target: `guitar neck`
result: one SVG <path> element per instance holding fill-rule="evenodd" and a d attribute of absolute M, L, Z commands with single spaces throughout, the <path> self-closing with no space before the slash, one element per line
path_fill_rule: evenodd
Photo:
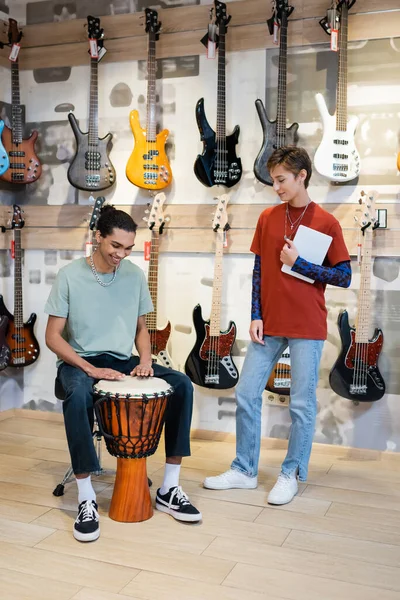
<path fill-rule="evenodd" d="M 14 144 L 18 144 L 22 143 L 22 109 L 20 101 L 19 67 L 18 59 L 14 62 L 12 62 L 11 71 L 12 99 L 12 139 Z"/>
<path fill-rule="evenodd" d="M 372 258 L 372 232 L 369 227 L 365 232 L 364 237 L 363 250 L 360 273 L 360 287 L 358 301 L 358 305 L 356 327 L 356 343 L 368 343 L 370 331 L 371 309 L 371 280 Z"/>
<path fill-rule="evenodd" d="M 219 336 L 221 329 L 221 300 L 222 294 L 223 272 L 223 252 L 224 230 L 217 230 L 216 235 L 216 246 L 215 257 L 214 276 L 212 298 L 212 304 L 210 320 L 210 336 Z"/>
<path fill-rule="evenodd" d="M 217 120 L 216 135 L 217 141 L 226 141 L 226 62 L 225 45 L 226 35 L 225 30 L 221 31 L 222 27 L 220 25 L 218 53 L 218 73 L 217 96 Z"/>
<path fill-rule="evenodd" d="M 285 145 L 286 137 L 286 117 L 287 95 L 287 39 L 288 21 L 286 12 L 284 9 L 282 16 L 280 35 L 279 63 L 278 80 L 277 118 L 277 144 L 279 148 Z"/>
<path fill-rule="evenodd" d="M 21 236 L 21 230 L 16 228 L 14 231 L 14 250 L 15 254 L 14 269 L 14 324 L 16 328 L 23 328 L 23 305 L 22 282 L 22 259 Z"/>
<path fill-rule="evenodd" d="M 338 69 L 338 78 L 336 110 L 336 129 L 339 131 L 347 131 L 347 77 L 348 33 L 348 8 L 346 2 L 343 2 L 341 10 L 341 16 L 339 34 L 339 46 Z"/>
<path fill-rule="evenodd" d="M 147 94 L 147 113 L 146 136 L 146 140 L 150 142 L 156 142 L 156 71 L 157 67 L 156 58 L 156 34 L 150 32 L 148 39 L 148 49 L 147 72 L 148 77 Z"/>
<path fill-rule="evenodd" d="M 90 145 L 98 145 L 98 58 L 91 58 L 90 92 L 89 109 L 89 131 L 88 136 Z"/>
<path fill-rule="evenodd" d="M 158 289 L 158 279 L 159 235 L 158 231 L 152 230 L 151 249 L 148 276 L 148 286 L 153 304 L 154 310 L 146 315 L 146 325 L 149 330 L 157 330 L 157 311 Z"/>

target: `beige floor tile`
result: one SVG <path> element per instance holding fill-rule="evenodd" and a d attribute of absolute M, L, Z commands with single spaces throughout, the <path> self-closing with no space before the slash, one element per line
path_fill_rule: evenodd
<path fill-rule="evenodd" d="M 28 575 L 21 576 L 19 573 L 0 568 L 0 582 L 1 600 L 69 600 L 76 594 L 79 589 L 77 585 L 53 581 L 36 576 Z"/>
<path fill-rule="evenodd" d="M 40 460 L 50 460 L 56 462 L 64 463 L 66 468 L 67 468 L 70 463 L 70 455 L 68 450 L 55 450 L 43 448 L 32 448 L 32 458 Z"/>
<path fill-rule="evenodd" d="M 9 483 L 0 481 L 0 498 L 19 501 L 29 498 L 30 504 L 43 506 L 51 508 L 62 508 L 76 511 L 77 503 L 76 484 L 72 482 L 66 486 L 65 495 L 61 497 L 55 497 L 52 493 L 52 489 L 47 489 L 21 484 Z"/>
<path fill-rule="evenodd" d="M 28 546 L 33 546 L 53 533 L 54 529 L 26 523 L 21 523 L 16 521 L 12 521 L 8 519 L 0 519 L 0 542 L 8 542 Z"/>
<path fill-rule="evenodd" d="M 397 530 L 400 536 L 400 511 L 359 506 L 334 502 L 330 507 L 326 514 L 327 517 L 332 518 L 348 519 L 354 522 L 358 522 L 368 526 L 372 524 L 381 526 L 389 529 L 393 531 Z"/>
<path fill-rule="evenodd" d="M 262 592 L 271 595 L 281 597 L 287 600 L 378 600 L 399 600 L 399 592 L 386 590 L 366 587 L 367 586 L 332 580 L 320 577 L 315 577 L 274 569 L 242 564 L 238 563 L 225 580 L 223 586 L 227 585 L 246 590 L 243 594 L 243 598 L 246 598 L 247 590 Z"/>
<path fill-rule="evenodd" d="M 302 493 L 301 497 L 306 498 L 310 498 L 357 505 L 358 506 L 366 506 L 379 508 L 381 509 L 396 510 L 400 511 L 400 504 L 399 500 L 396 496 L 367 492 L 327 487 L 316 485 L 308 485 Z"/>
<path fill-rule="evenodd" d="M 12 521 L 18 521 L 22 523 L 29 523 L 45 513 L 50 509 L 48 507 L 38 506 L 22 502 L 0 499 L 0 518 L 4 519 L 8 519 Z"/>
<path fill-rule="evenodd" d="M 200 555 L 189 554 L 183 551 L 165 552 L 165 548 L 158 546 L 156 542 L 152 543 L 138 544 L 133 536 L 132 541 L 119 540 L 117 544 L 108 538 L 100 536 L 95 544 L 86 545 L 77 543 L 69 532 L 58 531 L 36 546 L 50 551 L 117 564 L 143 570 L 149 570 L 161 573 L 184 577 L 191 579 L 219 584 L 223 581 L 234 565 L 231 561 L 211 559 Z"/>
<path fill-rule="evenodd" d="M 14 440 L 6 441 L 4 438 L 5 434 L 2 432 L 0 432 L 0 452 L 2 455 L 6 455 L 14 457 L 22 457 L 31 458 L 32 454 L 32 447 L 28 447 L 26 443 L 18 443 Z M 4 462 L 7 460 L 3 457 L 2 462 Z"/>
<path fill-rule="evenodd" d="M 46 579 L 59 581 L 116 593 L 129 583 L 140 572 L 135 569 L 78 557 L 65 555 L 36 548 L 28 548 L 20 546 L 15 543 L 0 543 L 0 563 L 1 567 L 24 574 L 40 576 Z"/>
<path fill-rule="evenodd" d="M 269 507 L 262 511 L 255 521 L 255 523 L 265 524 L 285 527 L 291 529 L 304 532 L 310 532 L 334 535 L 357 539 L 397 545 L 400 541 L 398 534 L 383 529 L 378 526 L 363 526 L 363 524 L 325 517 L 319 517 L 311 515 L 302 515 L 287 511 L 286 512 Z"/>
<path fill-rule="evenodd" d="M 308 484 L 315 484 L 327 487 L 331 487 L 365 492 L 378 493 L 384 495 L 390 495 L 399 498 L 400 496 L 400 481 L 388 481 L 382 480 L 379 483 L 366 473 L 356 477 L 351 474 L 337 474 L 328 472 L 328 474 L 308 479 Z"/>
<path fill-rule="evenodd" d="M 310 550 L 299 550 L 287 547 L 286 543 L 281 547 L 272 547 L 265 543 L 250 542 L 244 539 L 236 539 L 219 537 L 210 544 L 204 554 L 216 558 L 223 558 L 237 562 L 262 567 L 266 566 L 270 569 L 276 569 L 290 572 L 380 588 L 400 591 L 400 568 L 378 564 L 371 564 L 352 558 L 336 558 L 332 561 L 332 555 L 325 553 L 316 545 L 315 552 Z"/>
<path fill-rule="evenodd" d="M 40 460 L 30 457 L 22 456 L 13 456 L 4 454 L 0 454 L 0 471 L 2 468 L 11 469 L 13 468 L 27 470 L 39 464 Z"/>
<path fill-rule="evenodd" d="M 400 569 L 400 545 L 393 545 L 343 537 L 339 536 L 296 531 L 292 531 L 286 539 L 283 545 L 284 547 L 300 549 L 311 551 L 316 553 L 321 552 L 333 556 L 348 558 L 358 559 L 368 563 L 372 563 L 382 565 L 392 566 Z M 397 536 L 399 544 L 400 544 L 400 536 Z"/>
<path fill-rule="evenodd" d="M 144 571 L 142 571 L 133 581 L 120 592 L 129 595 L 134 595 L 142 600 L 254 600 L 280 600 L 267 594 L 247 591 L 245 597 L 242 590 L 224 586 L 219 586 L 202 582 Z"/>
<path fill-rule="evenodd" d="M 65 430 L 62 422 L 58 423 L 54 422 L 24 418 L 13 418 L 0 422 L 0 432 L 18 434 L 41 437 L 61 439 L 65 439 Z"/>
<path fill-rule="evenodd" d="M 96 590 L 87 588 L 83 588 L 76 595 L 75 594 L 71 600 L 141 600 L 137 597 L 135 597 L 118 594 Z"/>

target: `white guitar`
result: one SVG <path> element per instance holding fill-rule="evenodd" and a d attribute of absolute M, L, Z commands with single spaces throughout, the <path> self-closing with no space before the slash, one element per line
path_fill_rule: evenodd
<path fill-rule="evenodd" d="M 319 92 L 316 96 L 316 101 L 323 124 L 323 139 L 315 154 L 314 163 L 316 170 L 322 175 L 331 181 L 340 182 L 346 182 L 357 178 L 360 172 L 360 158 L 354 140 L 355 133 L 359 118 L 353 117 L 348 120 L 347 111 L 347 52 L 348 30 L 348 4 L 354 4 L 353 0 L 343 0 L 339 4 L 341 11 L 339 38 L 339 64 L 336 103 L 336 114 L 332 116 L 328 111 L 324 97 Z"/>
<path fill-rule="evenodd" d="M 169 368 L 174 368 L 172 360 L 168 352 L 167 347 L 171 331 L 171 323 L 168 321 L 165 329 L 157 329 L 157 324 L 158 276 L 159 237 L 163 232 L 166 220 L 163 213 L 163 208 L 166 198 L 165 193 L 158 193 L 154 198 L 149 217 L 145 219 L 151 232 L 150 260 L 148 274 L 148 285 L 154 308 L 154 312 L 146 314 L 146 323 L 150 336 L 152 356 L 157 363 Z"/>

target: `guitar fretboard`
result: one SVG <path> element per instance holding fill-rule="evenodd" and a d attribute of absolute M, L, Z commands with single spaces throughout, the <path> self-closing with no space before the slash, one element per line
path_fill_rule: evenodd
<path fill-rule="evenodd" d="M 19 68 L 18 58 L 15 62 L 12 62 L 11 71 L 12 97 L 12 138 L 13 144 L 18 144 L 22 143 L 22 108 L 20 102 Z"/>
<path fill-rule="evenodd" d="M 88 136 L 89 144 L 96 146 L 98 145 L 98 58 L 91 58 L 90 92 L 89 113 L 89 131 Z"/>
<path fill-rule="evenodd" d="M 156 71 L 157 67 L 156 56 L 156 34 L 149 32 L 148 49 L 147 74 L 148 78 L 147 93 L 147 114 L 146 137 L 147 142 L 156 142 Z"/>
<path fill-rule="evenodd" d="M 372 257 L 372 239 L 373 233 L 370 227 L 365 230 L 361 266 L 360 287 L 358 299 L 358 305 L 356 329 L 356 343 L 368 343 L 369 339 L 370 331 L 371 301 L 371 279 Z"/>
<path fill-rule="evenodd" d="M 286 10 L 283 10 L 281 23 L 280 36 L 279 62 L 278 81 L 277 117 L 277 146 L 280 147 L 284 146 L 286 142 L 286 116 L 287 94 L 287 36 L 288 22 Z"/>
<path fill-rule="evenodd" d="M 337 106 L 336 111 L 336 129 L 339 131 L 347 131 L 347 74 L 348 70 L 347 65 L 348 43 L 348 8 L 346 2 L 343 2 L 341 9 L 341 14 L 339 34 L 339 45 L 338 68 Z"/>
<path fill-rule="evenodd" d="M 216 136 L 218 145 L 226 143 L 226 65 L 225 42 L 226 38 L 225 29 L 225 25 L 220 25 L 218 53 L 218 72 L 217 95 L 217 117 Z"/>
<path fill-rule="evenodd" d="M 221 324 L 221 301 L 223 277 L 223 253 L 224 231 L 219 229 L 216 233 L 216 247 L 215 256 L 214 277 L 212 299 L 212 304 L 210 320 L 210 336 L 220 336 Z"/>
<path fill-rule="evenodd" d="M 149 330 L 157 330 L 157 311 L 158 289 L 158 272 L 159 240 L 159 232 L 152 230 L 151 246 L 149 267 L 148 274 L 148 285 L 154 308 L 154 311 L 146 315 L 146 325 Z"/>
<path fill-rule="evenodd" d="M 23 305 L 22 282 L 22 259 L 21 236 L 21 230 L 16 228 L 14 231 L 14 250 L 15 254 L 14 269 L 14 320 L 15 328 L 23 328 Z"/>

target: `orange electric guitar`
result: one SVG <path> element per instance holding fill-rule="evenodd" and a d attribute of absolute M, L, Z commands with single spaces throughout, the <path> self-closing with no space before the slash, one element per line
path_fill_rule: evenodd
<path fill-rule="evenodd" d="M 400 172 L 400 151 L 397 156 L 397 168 Z"/>
<path fill-rule="evenodd" d="M 146 31 L 148 35 L 148 60 L 147 64 L 148 76 L 147 105 L 147 120 L 146 129 L 141 128 L 138 110 L 133 110 L 130 114 L 130 123 L 136 144 L 126 166 L 126 177 L 135 185 L 143 189 L 156 190 L 161 190 L 167 187 L 172 181 L 171 168 L 165 150 L 165 145 L 169 134 L 169 130 L 164 130 L 157 134 L 156 115 L 156 42 L 158 38 L 161 25 L 158 21 L 158 12 L 151 9 L 146 9 Z"/>
<path fill-rule="evenodd" d="M 5 149 L 9 157 L 10 165 L 8 169 L 0 176 L 0 180 L 11 183 L 26 184 L 33 183 L 40 177 L 42 170 L 40 162 L 35 152 L 34 146 L 38 136 L 38 131 L 33 131 L 28 139 L 23 139 L 22 108 L 20 102 L 19 71 L 18 57 L 11 62 L 12 104 L 12 125 L 11 129 L 5 125 L 2 135 L 2 141 Z M 23 33 L 19 31 L 17 21 L 10 18 L 9 23 L 8 39 L 11 45 L 19 44 Z"/>

